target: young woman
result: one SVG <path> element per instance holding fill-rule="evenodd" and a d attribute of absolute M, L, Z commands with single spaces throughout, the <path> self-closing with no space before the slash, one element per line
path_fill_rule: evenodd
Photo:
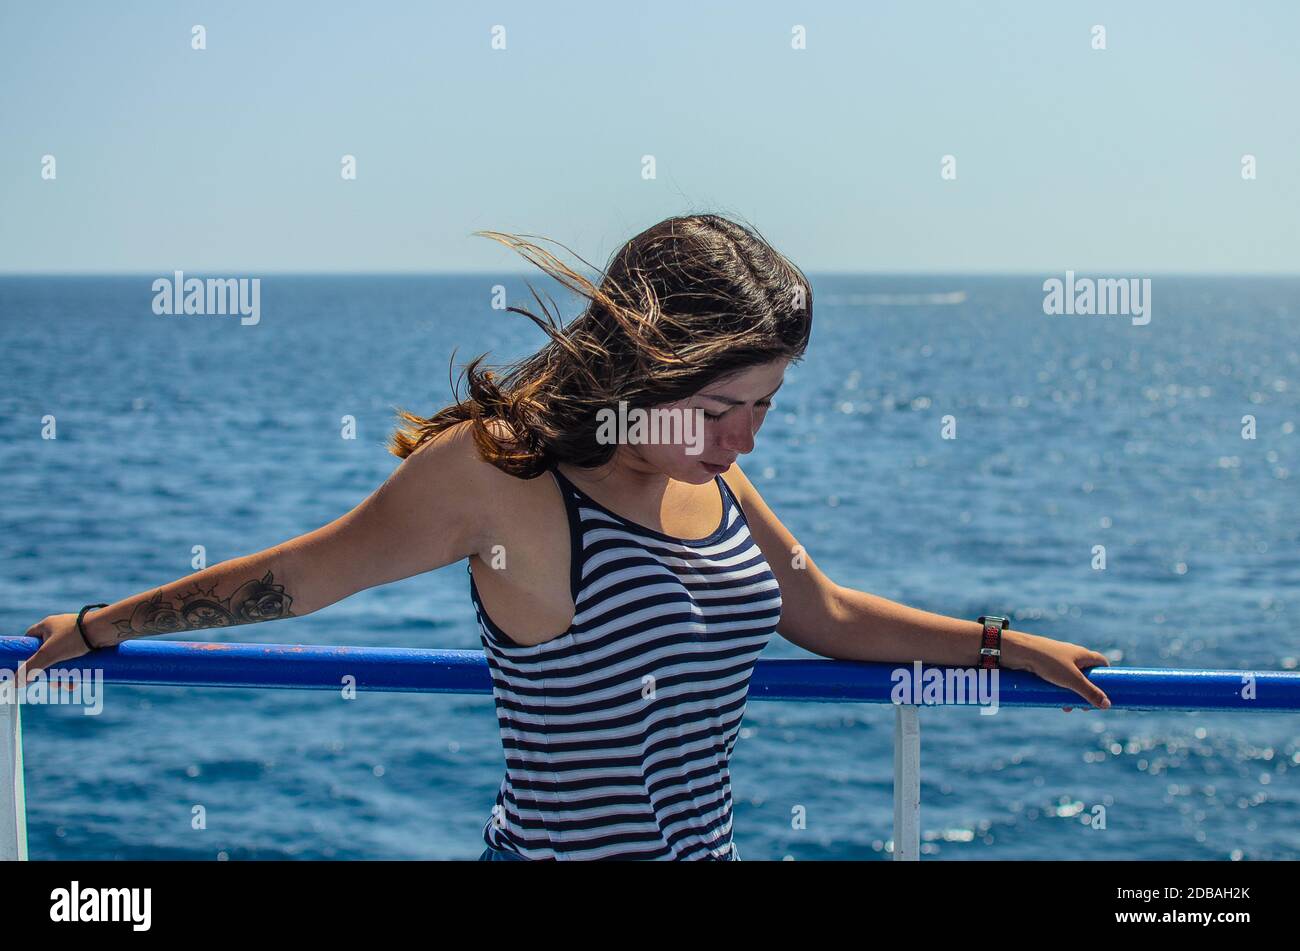
<path fill-rule="evenodd" d="M 736 462 L 750 451 L 787 366 L 803 357 L 811 330 L 812 290 L 802 273 L 751 229 L 712 214 L 667 219 L 626 243 L 596 286 L 533 243 L 487 231 L 588 301 L 581 315 L 565 326 L 513 306 L 547 332 L 550 342 L 499 378 L 476 359 L 466 367 L 468 396 L 427 419 L 404 412 L 390 449 L 404 460 L 385 483 L 351 512 L 308 534 L 106 606 L 46 618 L 27 631 L 44 642 L 26 666 L 30 671 L 132 638 L 310 614 L 360 590 L 468 559 L 470 593 L 491 673 L 507 769 L 484 829 L 485 859 L 734 859 L 729 759 L 742 721 L 752 667 L 774 631 L 817 655 L 848 660 L 977 666 L 984 625 L 926 612 L 834 584 L 776 517 Z M 1109 702 L 1082 672 L 1107 658 L 1080 646 L 1007 629 L 1001 635 L 1001 667 L 1030 670 L 1102 707 Z"/>

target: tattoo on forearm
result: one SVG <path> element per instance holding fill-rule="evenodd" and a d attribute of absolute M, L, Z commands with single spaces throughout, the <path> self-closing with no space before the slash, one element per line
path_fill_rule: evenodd
<path fill-rule="evenodd" d="M 142 602 L 135 608 L 130 619 L 114 621 L 118 641 L 137 636 L 237 625 L 294 616 L 290 609 L 293 599 L 283 591 L 285 586 L 274 584 L 271 571 L 263 577 L 245 582 L 229 598 L 221 599 L 213 588 L 207 589 L 196 588 L 180 595 L 175 602 L 163 600 L 161 588 L 151 599 Z"/>

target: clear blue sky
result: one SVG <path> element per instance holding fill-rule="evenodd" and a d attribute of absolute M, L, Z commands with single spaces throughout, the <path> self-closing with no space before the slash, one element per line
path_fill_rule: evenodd
<path fill-rule="evenodd" d="M 0 271 L 191 272 L 527 270 L 511 251 L 468 233 L 479 228 L 548 234 L 600 265 L 622 241 L 661 218 L 691 209 L 746 217 L 807 271 L 1294 272 L 1300 269 L 1300 5 L 1289 0 L 1256 3 L 584 2 L 535 3 L 59 2 L 4 0 L 0 19 Z M 1258 179 L 1241 179 L 1242 154 L 1257 156 Z M 207 28 L 207 50 L 190 49 L 191 25 Z M 957 181 L 939 178 L 944 154 L 957 157 Z M 344 153 L 358 158 L 356 181 L 339 176 Z M 506 26 L 507 50 L 490 49 L 492 25 Z M 1091 49 L 1092 25 L 1106 26 L 1107 50 Z M 656 156 L 657 180 L 641 179 L 643 154 Z M 807 28 L 807 50 L 789 48 L 796 23 Z M 57 180 L 40 178 L 44 154 L 56 156 Z"/>

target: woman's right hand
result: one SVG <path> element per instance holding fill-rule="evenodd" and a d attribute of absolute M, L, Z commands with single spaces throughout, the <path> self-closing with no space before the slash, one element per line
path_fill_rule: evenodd
<path fill-rule="evenodd" d="M 87 654 L 87 647 L 76 627 L 77 614 L 61 614 L 47 617 L 26 630 L 26 636 L 39 638 L 42 643 L 36 652 L 19 666 L 15 684 L 20 688 L 26 684 L 30 674 L 43 670 L 49 666 Z"/>

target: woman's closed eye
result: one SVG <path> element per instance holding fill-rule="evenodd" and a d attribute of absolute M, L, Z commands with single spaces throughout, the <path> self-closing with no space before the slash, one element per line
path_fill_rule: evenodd
<path fill-rule="evenodd" d="M 764 411 L 774 405 L 771 399 L 759 400 L 754 406 L 761 407 Z M 730 410 L 715 414 L 711 413 L 706 410 L 704 413 L 705 418 L 711 420 L 718 420 Z"/>

